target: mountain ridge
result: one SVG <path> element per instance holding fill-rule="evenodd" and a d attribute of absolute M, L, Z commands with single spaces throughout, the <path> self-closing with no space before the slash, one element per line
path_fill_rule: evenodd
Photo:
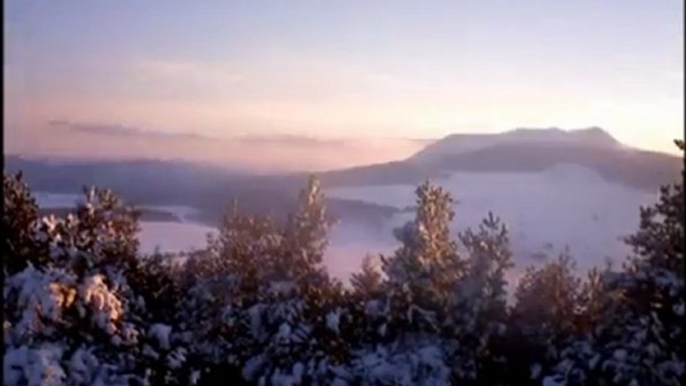
<path fill-rule="evenodd" d="M 427 179 L 439 179 L 454 172 L 499 173 L 542 172 L 563 165 L 579 165 L 595 171 L 604 179 L 641 190 L 654 192 L 661 185 L 671 182 L 678 177 L 682 166 L 682 158 L 664 153 L 641 150 L 623 146 L 600 128 L 590 128 L 576 133 L 577 139 L 567 142 L 555 140 L 569 136 L 555 128 L 543 132 L 532 129 L 521 129 L 495 135 L 514 137 L 519 139 L 480 147 L 474 150 L 444 154 L 424 162 L 416 162 L 415 155 L 403 160 L 316 172 L 324 187 L 330 188 L 371 185 L 415 185 Z M 215 220 L 232 196 L 255 204 L 256 211 L 291 205 L 310 172 L 292 172 L 269 175 L 252 174 L 215 166 L 204 165 L 187 161 L 173 161 L 161 160 L 56 162 L 52 160 L 31 160 L 32 157 L 13 156 L 5 154 L 6 171 L 24 170 L 27 180 L 39 190 L 70 192 L 91 184 L 114 189 L 133 201 L 144 203 L 197 206 Z M 332 200 L 333 211 L 343 216 L 349 211 L 365 217 L 365 211 L 376 212 L 386 217 L 394 212 L 384 206 L 371 208 L 360 203 Z M 493 138 L 492 134 L 473 134 L 471 138 Z M 430 145 L 419 151 L 426 155 L 434 145 Z M 465 134 L 456 134 L 445 138 L 464 138 Z M 605 138 L 597 144 L 593 141 L 597 138 Z M 549 146 L 551 137 L 554 145 Z"/>
<path fill-rule="evenodd" d="M 542 146 L 563 146 L 576 145 L 580 146 L 613 148 L 626 147 L 606 131 L 599 127 L 594 126 L 586 128 L 565 130 L 557 127 L 543 128 L 536 128 L 520 127 L 499 133 L 458 133 L 449 135 L 425 147 L 410 157 L 410 161 L 422 163 L 435 161 L 443 156 L 451 155 L 478 150 L 496 145 L 509 144 L 536 143 Z"/>
<path fill-rule="evenodd" d="M 453 172 L 540 172 L 562 164 L 572 164 L 586 167 L 598 173 L 605 179 L 644 191 L 654 191 L 664 184 L 669 183 L 679 176 L 683 161 L 681 157 L 659 152 L 638 149 L 623 144 L 599 127 L 565 130 L 554 127 L 545 129 L 527 128 L 518 128 L 500 133 L 488 134 L 470 134 L 460 133 L 449 135 L 431 144 L 404 160 L 330 171 L 322 174 L 322 180 L 329 186 L 389 185 L 398 184 L 416 184 L 427 178 L 439 178 Z"/>

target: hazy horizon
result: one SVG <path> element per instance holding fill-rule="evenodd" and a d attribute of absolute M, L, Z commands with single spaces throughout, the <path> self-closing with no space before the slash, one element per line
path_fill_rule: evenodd
<path fill-rule="evenodd" d="M 162 132 L 180 132 L 223 137 L 295 135 L 327 139 L 438 138 L 454 133 L 498 133 L 518 127 L 602 127 L 621 142 L 638 148 L 675 154 L 671 139 L 683 137 L 683 3 L 678 1 L 609 3 L 586 0 L 573 2 L 528 0 L 515 2 L 433 1 L 416 4 L 401 2 L 259 3 L 202 1 L 177 7 L 123 2 L 96 4 L 84 1 L 42 3 L 30 2 L 5 2 L 5 138 L 31 145 L 30 138 L 89 143 L 86 138 L 56 136 L 45 124 L 54 120 L 103 125 L 120 125 Z M 378 159 L 395 159 L 413 149 L 390 149 L 379 151 Z"/>
<path fill-rule="evenodd" d="M 441 386 L 464 385 L 499 386 L 677 385 L 686 373 L 683 351 L 686 286 L 683 275 L 684 189 L 684 0 L 643 0 L 326 0 L 145 0 L 9 0 L 4 3 L 4 212 L 4 385 L 179 385 L 214 386 L 218 379 L 232 384 L 270 386 Z"/>

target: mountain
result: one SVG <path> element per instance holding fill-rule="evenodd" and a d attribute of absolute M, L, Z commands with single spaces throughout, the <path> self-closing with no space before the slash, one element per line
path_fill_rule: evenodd
<path fill-rule="evenodd" d="M 661 185 L 670 182 L 679 177 L 683 159 L 672 155 L 632 148 L 624 145 L 600 128 L 591 128 L 575 130 L 521 128 L 498 134 L 453 134 L 429 145 L 406 160 L 351 168 L 321 174 L 322 180 L 330 187 L 373 185 L 416 184 L 427 178 L 438 178 L 448 173 L 461 171 L 484 173 L 517 172 L 541 172 L 554 167 L 567 164 L 579 165 L 594 170 L 606 179 L 645 191 L 654 191 Z"/>
<path fill-rule="evenodd" d="M 636 150 L 612 150 L 590 147 L 568 146 L 550 147 L 526 145 L 500 145 L 474 152 L 469 154 L 446 157 L 437 165 L 443 169 L 464 171 L 487 172 L 501 171 L 510 172 L 522 171 L 527 172 L 543 171 L 549 168 L 564 164 L 572 164 L 584 166 L 597 172 L 606 179 L 644 190 L 655 190 L 661 185 L 672 181 L 677 177 L 681 167 L 681 159 L 661 153 Z"/>
<path fill-rule="evenodd" d="M 554 129 L 518 129 L 499 134 L 454 134 L 429 145 L 405 160 L 340 169 L 317 173 L 325 188 L 383 185 L 415 185 L 428 178 L 437 179 L 454 172 L 495 173 L 522 172 L 559 174 L 565 165 L 578 165 L 592 170 L 605 179 L 652 193 L 661 185 L 678 178 L 683 162 L 682 158 L 661 153 L 639 150 L 624 146 L 600 128 L 565 131 Z M 129 202 L 141 205 L 184 205 L 196 208 L 200 211 L 198 219 L 206 223 L 216 223 L 229 202 L 236 197 L 244 210 L 255 212 L 270 212 L 278 217 L 293 209 L 299 189 L 304 186 L 308 173 L 300 172 L 272 175 L 258 175 L 243 173 L 223 167 L 176 160 L 149 160 L 109 161 L 98 160 L 60 161 L 5 155 L 5 168 L 9 171 L 23 170 L 33 190 L 58 193 L 75 193 L 84 185 L 94 185 L 113 189 Z M 333 197 L 328 203 L 331 213 L 342 219 L 353 219 L 376 223 L 397 213 L 395 207 Z M 139 135 L 129 129 L 125 135 Z"/>
<path fill-rule="evenodd" d="M 422 163 L 435 161 L 445 156 L 451 156 L 480 150 L 498 145 L 536 145 L 552 147 L 565 146 L 574 146 L 590 148 L 597 148 L 616 149 L 623 146 L 608 133 L 602 129 L 597 127 L 573 130 L 564 130 L 557 128 L 538 129 L 532 128 L 519 128 L 499 134 L 453 134 L 427 146 L 410 158 L 412 161 Z"/>

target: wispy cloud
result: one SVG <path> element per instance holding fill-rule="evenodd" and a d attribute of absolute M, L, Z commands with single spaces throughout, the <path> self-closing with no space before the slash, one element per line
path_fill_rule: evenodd
<path fill-rule="evenodd" d="M 167 137 L 190 138 L 199 138 L 202 136 L 191 133 L 166 132 L 144 129 L 139 127 L 127 126 L 116 123 L 111 124 L 107 123 L 102 124 L 96 123 L 91 123 L 73 122 L 65 120 L 50 120 L 47 124 L 48 128 L 62 131 L 64 133 L 80 133 L 91 134 L 115 137 Z"/>
<path fill-rule="evenodd" d="M 170 61 L 145 59 L 133 62 L 130 67 L 134 73 L 147 77 L 151 77 L 162 78 L 166 80 L 179 81 L 193 81 L 205 83 L 205 82 L 235 83 L 244 81 L 246 79 L 245 75 L 230 68 L 224 64 L 216 64 L 197 61 Z"/>

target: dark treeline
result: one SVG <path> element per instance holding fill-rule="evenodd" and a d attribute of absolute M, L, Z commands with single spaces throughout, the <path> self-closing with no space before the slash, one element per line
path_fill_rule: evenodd
<path fill-rule="evenodd" d="M 684 352 L 684 202 L 683 181 L 661 188 L 659 202 L 641 210 L 640 228 L 625 240 L 635 251 L 622 267 L 598 268 L 581 277 L 575 271 L 573 258 L 563 255 L 541 266 L 527 269 L 509 303 L 506 298 L 506 272 L 513 267 L 507 229 L 495 215 L 489 215 L 478 227 L 454 236 L 449 226 L 454 215 L 450 194 L 427 182 L 416 188 L 416 218 L 394 232 L 401 245 L 393 254 L 380 257 L 380 267 L 367 258 L 349 287 L 329 276 L 322 262 L 331 222 L 319 183 L 312 178 L 299 195 L 297 208 L 284 220 L 242 212 L 235 202 L 225 213 L 217 237 L 209 238 L 206 249 L 186 254 L 144 256 L 137 250 L 138 213 L 107 190 L 87 189 L 84 202 L 69 214 L 42 216 L 21 174 L 4 174 L 3 248 L 4 385 L 12 385 L 422 385 L 628 385 L 685 385 L 686 368 Z"/>
<path fill-rule="evenodd" d="M 27 183 L 36 191 L 72 194 L 78 186 L 104 186 L 116 192 L 121 201 L 141 206 L 164 205 L 180 205 L 193 207 L 200 212 L 191 216 L 195 220 L 215 227 L 219 222 L 229 196 L 241 201 L 241 211 L 247 213 L 268 213 L 282 221 L 296 207 L 298 190 L 306 178 L 305 174 L 263 175 L 250 175 L 245 172 L 226 170 L 211 166 L 180 161 L 135 160 L 127 161 L 73 161 L 55 162 L 48 160 L 25 159 L 11 155 L 5 157 L 5 168 L 8 173 L 22 172 Z M 336 198 L 326 198 L 327 210 L 334 216 L 354 221 L 359 220 L 372 226 L 384 221 L 397 212 L 393 207 L 352 200 Z"/>

